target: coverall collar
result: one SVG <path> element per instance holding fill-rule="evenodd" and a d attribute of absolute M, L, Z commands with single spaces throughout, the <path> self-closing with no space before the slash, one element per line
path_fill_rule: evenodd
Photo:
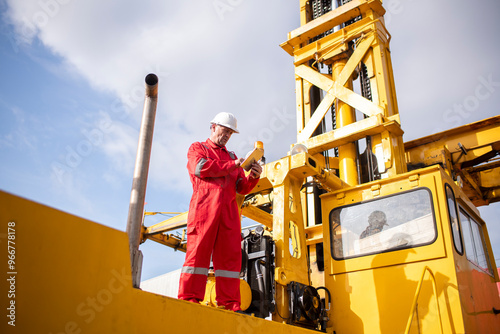
<path fill-rule="evenodd" d="M 208 138 L 206 142 L 208 144 L 213 148 L 217 148 L 222 149 L 226 151 L 227 151 L 226 147 L 225 146 L 221 146 L 217 144 L 210 140 L 212 139 Z"/>

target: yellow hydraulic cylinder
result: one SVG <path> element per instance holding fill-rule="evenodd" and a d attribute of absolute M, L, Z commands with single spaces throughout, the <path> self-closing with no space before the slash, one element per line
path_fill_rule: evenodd
<path fill-rule="evenodd" d="M 355 143 L 352 142 L 338 147 L 339 157 L 339 169 L 340 179 L 350 185 L 358 185 L 357 156 L 357 151 Z M 349 124 L 356 122 L 355 111 L 352 107 L 339 100 L 338 101 L 336 111 L 337 128 L 340 128 Z M 332 70 L 333 80 L 336 80 L 339 76 L 346 63 L 347 59 L 343 58 L 332 65 Z M 348 80 L 347 85 L 346 83 L 347 88 L 352 89 L 352 80 Z"/>

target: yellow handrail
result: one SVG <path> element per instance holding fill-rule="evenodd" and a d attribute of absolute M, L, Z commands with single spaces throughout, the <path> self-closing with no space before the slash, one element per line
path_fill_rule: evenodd
<path fill-rule="evenodd" d="M 441 316 L 437 291 L 437 287 L 434 275 L 431 269 L 427 265 L 423 271 L 421 278 L 418 284 L 417 289 L 413 301 L 409 319 L 406 327 L 405 334 L 409 334 L 410 329 L 414 314 L 416 310 L 417 305 L 417 301 L 419 296 L 422 285 L 426 271 L 428 271 L 432 279 L 433 285 L 433 289 L 436 300 L 437 309 L 439 321 L 441 333 L 443 333 L 442 319 Z"/>

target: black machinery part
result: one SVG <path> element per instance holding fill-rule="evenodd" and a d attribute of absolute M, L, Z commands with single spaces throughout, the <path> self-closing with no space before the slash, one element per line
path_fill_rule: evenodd
<path fill-rule="evenodd" d="M 249 284 L 252 294 L 252 300 L 250 306 L 243 312 L 262 318 L 268 317 L 275 308 L 275 281 L 274 277 L 275 267 L 274 261 L 275 253 L 275 244 L 271 237 L 264 234 L 264 228 L 260 226 L 253 231 L 245 230 L 242 234 L 242 270 L 240 276 Z"/>
<path fill-rule="evenodd" d="M 291 282 L 288 286 L 288 290 L 290 297 L 290 303 L 291 323 L 305 327 L 316 329 L 322 313 L 323 309 L 320 296 L 316 288 L 296 282 Z"/>

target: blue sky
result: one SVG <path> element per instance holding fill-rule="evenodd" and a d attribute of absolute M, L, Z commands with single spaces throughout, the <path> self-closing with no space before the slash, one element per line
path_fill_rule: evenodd
<path fill-rule="evenodd" d="M 185 169 L 187 148 L 192 141 L 207 139 L 209 120 L 219 111 L 230 111 L 237 115 L 241 134 L 233 136 L 228 146 L 241 156 L 249 150 L 254 140 L 264 138 L 267 160 L 272 161 L 285 155 L 296 138 L 294 78 L 291 57 L 279 48 L 289 32 L 299 26 L 299 1 L 272 0 L 236 1 L 161 1 L 111 0 L 106 2 L 91 0 L 0 0 L 1 21 L 0 32 L 0 189 L 28 198 L 120 230 L 125 230 L 136 149 L 144 96 L 144 76 L 152 71 L 159 76 L 159 98 L 146 202 L 147 211 L 186 211 L 192 189 Z M 500 6 L 497 0 L 465 1 L 393 0 L 385 1 L 387 26 L 392 36 L 391 49 L 400 113 L 406 141 L 496 115 L 500 101 L 500 68 L 497 61 L 500 50 L 498 39 Z M 145 257 L 143 280 L 179 268 L 184 255 L 151 242 L 142 246 Z M 496 257 L 500 257 L 500 228 L 497 221 L 500 211 L 499 204 L 480 209 L 489 227 Z M 469 103 L 483 80 L 492 82 L 490 95 L 460 113 L 455 106 Z M 165 217 L 151 217 L 146 223 L 153 223 Z"/>

